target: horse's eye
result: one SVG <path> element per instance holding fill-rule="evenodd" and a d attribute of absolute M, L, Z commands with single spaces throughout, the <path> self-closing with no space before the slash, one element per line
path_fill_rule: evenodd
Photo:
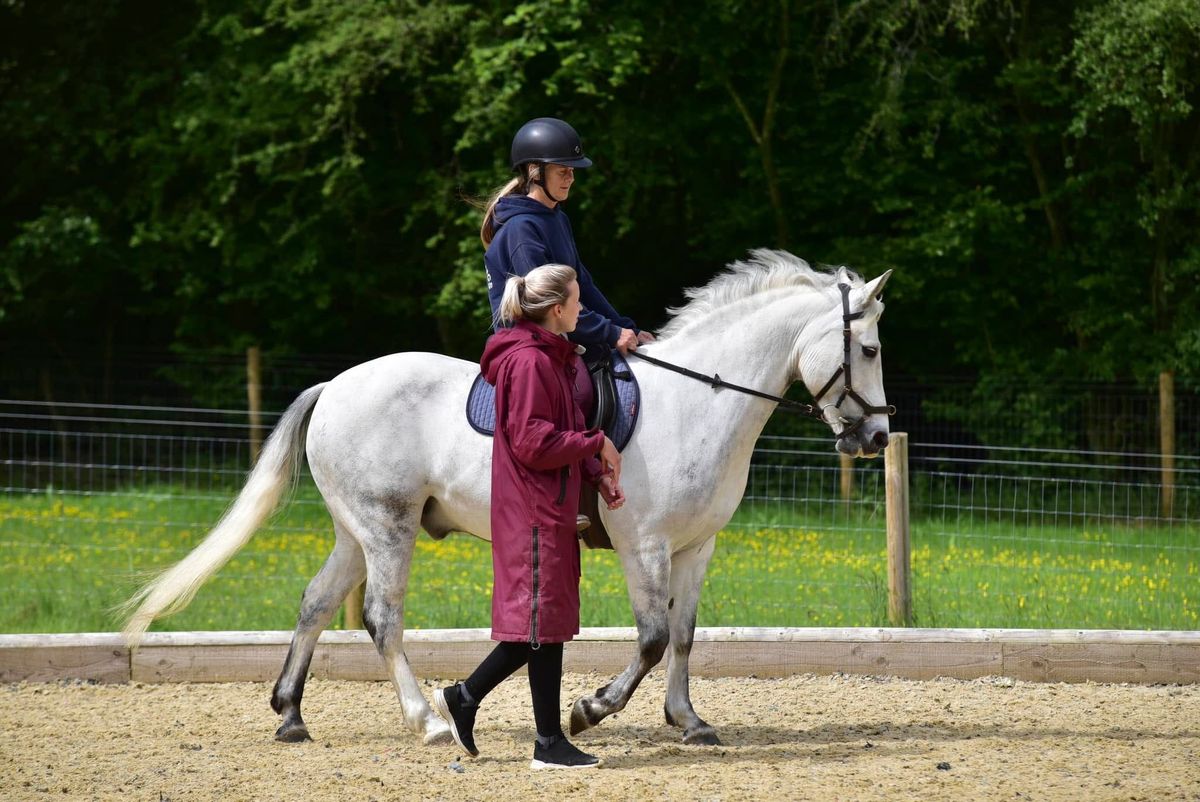
<path fill-rule="evenodd" d="M 878 355 L 879 349 L 877 346 L 869 346 L 863 345 L 862 350 L 863 354 L 868 358 L 873 358 Z"/>

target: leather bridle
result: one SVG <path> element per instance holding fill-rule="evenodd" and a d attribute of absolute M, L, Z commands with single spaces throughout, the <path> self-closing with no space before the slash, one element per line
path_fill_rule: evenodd
<path fill-rule="evenodd" d="M 851 322 L 863 317 L 864 310 L 853 313 L 849 312 L 849 295 L 851 288 L 849 284 L 838 283 L 842 296 L 843 326 L 843 363 L 813 398 L 819 404 L 821 398 L 829 392 L 840 376 L 844 379 L 837 402 L 819 406 L 795 401 L 725 381 L 717 373 L 710 376 L 647 355 L 636 350 L 630 351 L 628 355 L 699 381 L 705 382 L 715 389 L 722 387 L 776 402 L 782 409 L 828 423 L 834 423 L 826 417 L 825 410 L 831 408 L 836 410 L 838 422 L 844 427 L 838 434 L 839 438 L 852 434 L 862 427 L 871 414 L 895 415 L 896 409 L 894 405 L 878 406 L 868 404 L 853 386 L 850 360 L 851 346 Z M 841 406 L 847 398 L 852 398 L 862 409 L 862 414 L 856 419 L 849 419 L 841 414 Z"/>
<path fill-rule="evenodd" d="M 865 309 L 854 313 L 849 312 L 849 295 L 851 288 L 847 283 L 838 283 L 842 298 L 843 320 L 843 363 L 818 393 L 814 393 L 814 399 L 819 405 L 821 400 L 830 390 L 839 377 L 844 377 L 842 390 L 836 403 L 821 405 L 821 418 L 829 422 L 824 413 L 826 409 L 831 407 L 837 411 L 837 419 L 844 427 L 838 436 L 846 436 L 858 430 L 872 414 L 894 415 L 896 411 L 895 405 L 877 406 L 871 405 L 853 388 L 850 357 L 851 351 L 851 322 L 864 317 Z M 863 413 L 855 420 L 851 421 L 841 414 L 841 405 L 848 396 L 858 403 Z"/>

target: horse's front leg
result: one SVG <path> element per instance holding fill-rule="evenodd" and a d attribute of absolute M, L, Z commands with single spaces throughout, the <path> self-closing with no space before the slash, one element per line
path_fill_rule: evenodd
<path fill-rule="evenodd" d="M 644 677 L 663 657 L 670 639 L 667 613 L 670 560 L 665 542 L 655 539 L 651 543 L 641 542 L 637 549 L 620 554 L 638 631 L 638 651 L 628 668 L 612 682 L 596 691 L 595 695 L 577 700 L 571 713 L 570 732 L 573 736 L 597 724 L 606 717 L 623 709 Z"/>
<path fill-rule="evenodd" d="M 715 540 L 715 535 L 697 547 L 690 547 L 672 556 L 671 563 L 668 605 L 670 643 L 666 701 L 664 711 L 667 723 L 684 729 L 683 743 L 697 745 L 716 745 L 720 743 L 715 730 L 697 715 L 690 700 L 689 687 L 689 658 L 693 643 L 699 597 L 707 567 L 714 550 Z"/>

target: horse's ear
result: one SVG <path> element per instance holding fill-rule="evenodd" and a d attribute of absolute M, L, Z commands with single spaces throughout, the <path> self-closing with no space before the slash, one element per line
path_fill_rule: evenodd
<path fill-rule="evenodd" d="M 864 302 L 868 302 L 872 299 L 880 299 L 883 289 L 892 274 L 893 271 L 890 269 L 872 281 L 865 284 L 861 290 L 861 296 Z"/>

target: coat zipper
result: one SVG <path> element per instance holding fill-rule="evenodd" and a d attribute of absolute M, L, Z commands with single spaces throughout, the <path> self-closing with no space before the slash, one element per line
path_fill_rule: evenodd
<path fill-rule="evenodd" d="M 566 494 L 569 472 L 569 466 L 564 466 L 560 472 L 560 490 L 559 495 L 555 503 L 560 506 L 564 503 Z"/>
<path fill-rule="evenodd" d="M 532 598 L 531 609 L 530 642 L 531 649 L 535 650 L 541 647 L 537 640 L 537 622 L 539 583 L 539 528 L 535 525 L 532 529 Z"/>

